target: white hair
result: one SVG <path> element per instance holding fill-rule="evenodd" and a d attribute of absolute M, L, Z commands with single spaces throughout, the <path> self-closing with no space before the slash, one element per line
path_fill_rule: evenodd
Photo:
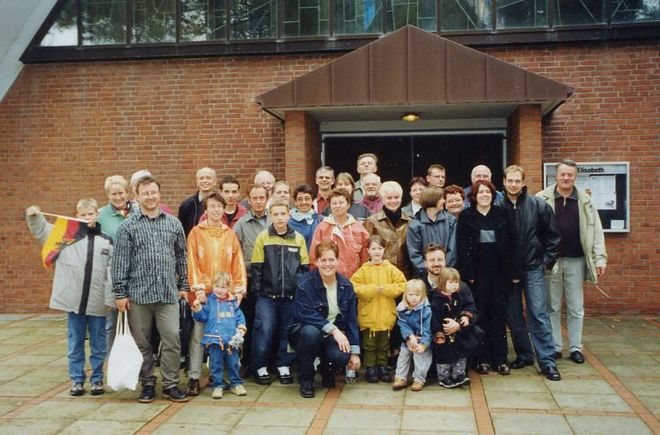
<path fill-rule="evenodd" d="M 119 175 L 114 175 L 107 177 L 104 183 L 104 188 L 107 193 L 113 185 L 117 185 L 123 188 L 123 189 L 127 189 L 128 186 L 128 182 L 123 176 Z"/>
<path fill-rule="evenodd" d="M 403 190 L 401 186 L 398 182 L 392 181 L 385 181 L 387 182 L 383 182 L 380 188 L 379 192 L 381 196 L 385 196 L 388 193 L 397 193 L 401 196 L 403 194 Z"/>
<path fill-rule="evenodd" d="M 139 180 L 147 176 L 152 176 L 152 175 L 149 170 L 145 169 L 143 169 L 135 172 L 131 177 L 130 182 L 130 186 L 134 191 L 136 187 Z"/>

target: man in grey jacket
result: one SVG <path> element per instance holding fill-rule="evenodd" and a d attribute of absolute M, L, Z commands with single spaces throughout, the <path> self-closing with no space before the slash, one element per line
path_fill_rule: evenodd
<path fill-rule="evenodd" d="M 556 354 L 561 355 L 563 345 L 561 330 L 561 304 L 562 294 L 566 299 L 569 359 L 578 364 L 582 364 L 585 360 L 582 354 L 582 337 L 584 310 L 583 295 L 583 283 L 585 279 L 594 283 L 605 273 L 607 258 L 604 235 L 599 215 L 589 195 L 575 186 L 577 175 L 577 164 L 571 160 L 564 160 L 557 165 L 556 174 L 556 183 L 537 194 L 554 210 L 558 222 L 561 238 L 558 262 L 552 270 L 546 272 L 549 302 L 549 311 L 555 345 Z"/>

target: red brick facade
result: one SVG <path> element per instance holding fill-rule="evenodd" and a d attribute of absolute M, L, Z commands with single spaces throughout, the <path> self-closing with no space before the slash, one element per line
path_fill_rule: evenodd
<path fill-rule="evenodd" d="M 103 178 L 114 173 L 128 176 L 137 169 L 148 168 L 163 180 L 163 201 L 174 208 L 195 191 L 194 176 L 197 167 L 211 166 L 221 174 L 234 174 L 247 186 L 258 167 L 273 171 L 277 177 L 310 178 L 320 156 L 308 154 L 318 146 L 317 126 L 302 112 L 287 114 L 287 132 L 281 121 L 260 110 L 253 97 L 332 60 L 338 55 L 295 55 L 152 61 L 28 65 L 0 104 L 0 167 L 5 204 L 1 226 L 0 288 L 4 291 L 0 312 L 44 311 L 48 304 L 51 274 L 40 267 L 38 246 L 30 236 L 23 219 L 23 210 L 34 202 L 49 212 L 71 214 L 78 198 L 91 196 L 104 203 Z M 642 186 L 642 180 L 658 179 L 658 105 L 660 98 L 660 45 L 656 42 L 637 43 L 559 45 L 489 49 L 488 54 L 575 87 L 575 94 L 540 125 L 535 106 L 524 106 L 509 120 L 511 141 L 510 163 L 520 163 L 527 169 L 530 186 L 541 185 L 541 164 L 538 145 L 542 140 L 542 161 L 551 162 L 567 156 L 579 161 L 631 161 L 631 233 L 606 235 L 610 262 L 606 276 L 598 286 L 612 298 L 606 299 L 590 285 L 586 291 L 587 312 L 658 313 L 660 307 L 658 246 L 660 230 L 657 217 L 660 207 L 653 199 L 659 188 Z M 284 142 L 300 146 L 285 149 Z"/>

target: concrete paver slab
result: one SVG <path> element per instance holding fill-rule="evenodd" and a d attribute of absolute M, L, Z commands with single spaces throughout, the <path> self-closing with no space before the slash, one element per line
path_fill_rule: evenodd
<path fill-rule="evenodd" d="M 493 423 L 497 434 L 532 434 L 545 435 L 574 434 L 565 418 L 561 415 L 557 415 L 495 412 L 493 415 Z"/>
<path fill-rule="evenodd" d="M 579 394 L 555 393 L 553 395 L 558 404 L 561 409 L 570 410 L 612 412 L 631 412 L 631 409 L 622 398 L 615 394 L 587 394 L 583 393 Z"/>
<path fill-rule="evenodd" d="M 367 412 L 363 409 L 358 408 L 354 409 L 334 409 L 327 425 L 327 429 L 340 429 L 361 430 L 363 434 L 365 430 L 378 432 L 390 430 L 399 430 L 402 418 L 402 410 L 370 410 Z"/>
<path fill-rule="evenodd" d="M 481 378 L 485 391 L 504 391 L 527 392 L 547 392 L 548 390 L 541 376 L 529 376 L 521 377 L 517 372 L 505 380 L 500 379 L 499 376 L 484 376 Z"/>
<path fill-rule="evenodd" d="M 87 434 L 102 435 L 129 434 L 134 433 L 140 429 L 145 424 L 142 422 L 131 421 L 103 420 L 78 420 L 62 430 L 59 434 L 64 435 L 72 435 Z"/>
<path fill-rule="evenodd" d="M 73 422 L 72 420 L 54 419 L 15 419 L 8 422 L 4 422 L 0 427 L 0 435 L 34 434 L 45 435 L 58 434 L 63 429 L 68 426 Z"/>
<path fill-rule="evenodd" d="M 649 428 L 641 420 L 631 417 L 605 416 L 567 416 L 566 418 L 572 428 L 576 434 L 586 435 L 590 434 L 599 435 L 605 435 L 610 434 L 614 435 L 627 434 L 633 434 L 638 435 L 651 434 Z"/>
<path fill-rule="evenodd" d="M 101 406 L 90 413 L 86 418 L 92 420 L 106 420 L 129 421 L 141 421 L 145 422 L 150 420 L 163 411 L 168 405 L 157 403 L 145 404 L 141 404 L 136 402 L 128 401 L 125 403 L 106 403 Z"/>
<path fill-rule="evenodd" d="M 615 390 L 604 380 L 593 380 L 571 379 L 565 379 L 560 382 L 545 380 L 544 382 L 548 389 L 553 393 L 588 394 L 616 394 Z"/>
<path fill-rule="evenodd" d="M 401 428 L 410 431 L 416 430 L 429 431 L 440 431 L 444 433 L 467 432 L 476 432 L 477 428 L 474 414 L 470 411 L 430 411 L 404 410 Z"/>
<path fill-rule="evenodd" d="M 300 408 L 257 408 L 252 412 L 247 412 L 239 422 L 239 426 L 285 426 L 302 427 L 307 428 L 311 423 L 316 413 L 316 409 Z"/>
<path fill-rule="evenodd" d="M 364 383 L 360 382 L 352 385 L 348 385 L 343 388 L 341 395 L 337 403 L 342 404 L 389 405 L 401 406 L 403 404 L 404 394 L 397 394 L 392 390 L 391 385 L 382 383 L 372 384 Z"/>
<path fill-rule="evenodd" d="M 426 386 L 421 392 L 414 392 L 409 389 L 405 391 L 404 402 L 404 407 L 417 406 L 452 407 L 469 408 L 473 405 L 469 388 L 451 389 L 447 389 L 436 384 L 431 384 Z"/>
<path fill-rule="evenodd" d="M 516 392 L 498 390 L 490 391 L 486 390 L 486 396 L 489 408 L 534 409 L 558 409 L 557 405 L 554 400 L 552 395 L 548 392 Z"/>
<path fill-rule="evenodd" d="M 87 401 L 83 402 L 73 398 L 69 401 L 45 401 L 18 414 L 15 418 L 22 419 L 22 418 L 35 419 L 41 418 L 44 419 L 82 419 L 93 411 L 101 406 L 101 403 L 97 402 L 96 403 Z"/>
<path fill-rule="evenodd" d="M 238 424 L 248 410 L 244 408 L 232 406 L 230 407 L 223 407 L 219 402 L 217 406 L 203 405 L 189 405 L 183 406 L 180 410 L 170 417 L 167 423 L 186 424 L 209 424 L 215 421 L 222 421 L 222 426 L 228 431 Z"/>

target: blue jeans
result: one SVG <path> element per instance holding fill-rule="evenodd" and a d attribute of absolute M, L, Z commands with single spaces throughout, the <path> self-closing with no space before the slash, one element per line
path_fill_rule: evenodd
<path fill-rule="evenodd" d="M 105 325 L 106 321 L 105 317 L 81 315 L 70 312 L 68 314 L 68 338 L 67 342 L 68 350 L 68 366 L 69 376 L 72 381 L 78 383 L 83 383 L 86 377 L 85 372 L 85 340 L 87 332 L 89 330 L 90 352 L 89 361 L 92 369 L 91 382 L 103 382 L 103 364 L 106 357 L 106 342 Z"/>
<path fill-rule="evenodd" d="M 508 307 L 508 319 L 512 334 L 512 340 L 517 356 L 524 361 L 533 361 L 532 345 L 536 353 L 540 368 L 555 367 L 556 363 L 554 357 L 554 343 L 547 305 L 547 294 L 543 264 L 535 269 L 524 272 L 520 285 L 515 286 Z M 523 288 L 527 311 L 527 326 L 523 317 L 522 306 L 522 294 Z M 531 343 L 529 335 L 531 333 Z"/>
<path fill-rule="evenodd" d="M 224 365 L 226 365 L 228 380 L 231 388 L 244 383 L 240 376 L 240 352 L 236 349 L 231 349 L 231 354 L 229 351 L 230 347 L 226 345 L 224 351 L 219 347 L 221 346 L 213 344 L 209 346 L 210 373 L 214 378 L 214 383 L 211 387 L 222 387 L 224 382 Z"/>
<path fill-rule="evenodd" d="M 337 343 L 332 335 L 324 336 L 324 333 L 316 327 L 311 325 L 304 325 L 300 329 L 292 338 L 292 343 L 294 344 L 299 366 L 299 381 L 301 385 L 311 386 L 315 375 L 314 364 L 315 357 L 320 357 L 321 361 L 320 369 L 323 375 L 331 374 L 344 369 L 349 361 L 351 354 L 340 350 Z"/>
<path fill-rule="evenodd" d="M 252 338 L 251 349 L 252 353 L 251 358 L 251 365 L 254 370 L 268 366 L 272 346 L 274 342 L 276 346 L 276 356 L 275 361 L 277 367 L 286 366 L 290 366 L 296 355 L 287 352 L 288 338 L 289 328 L 293 320 L 293 300 L 282 298 L 271 298 L 260 296 L 256 300 L 255 317 Z"/>

